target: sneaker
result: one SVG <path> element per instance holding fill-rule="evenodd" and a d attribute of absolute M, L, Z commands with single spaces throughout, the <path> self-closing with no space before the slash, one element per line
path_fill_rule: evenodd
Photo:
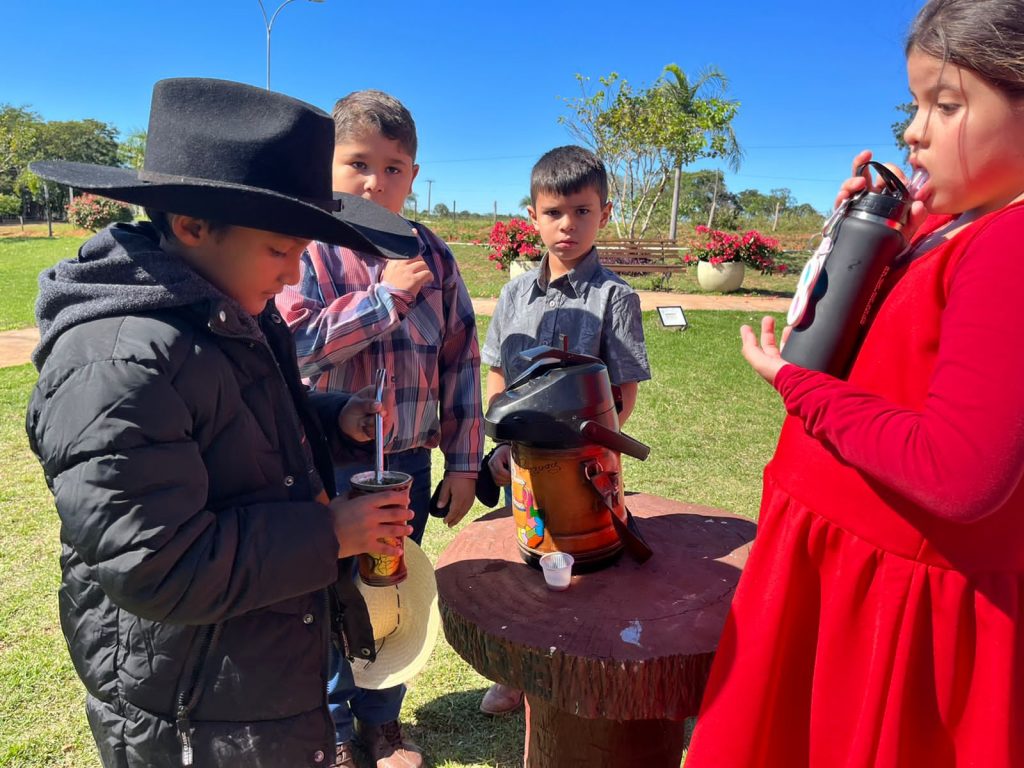
<path fill-rule="evenodd" d="M 353 744 L 350 740 L 336 744 L 336 750 L 334 763 L 332 764 L 334 768 L 357 768 L 357 764 L 353 752 Z"/>
<path fill-rule="evenodd" d="M 404 739 L 400 724 L 396 720 L 377 726 L 365 726 L 357 722 L 356 729 L 358 738 L 371 761 L 375 763 L 376 768 L 421 768 L 423 761 L 422 753 L 418 746 Z"/>
<path fill-rule="evenodd" d="M 489 715 L 498 716 L 510 714 L 523 707 L 524 696 L 523 691 L 512 688 L 499 683 L 494 683 L 489 687 L 482 700 L 480 706 L 481 712 Z"/>

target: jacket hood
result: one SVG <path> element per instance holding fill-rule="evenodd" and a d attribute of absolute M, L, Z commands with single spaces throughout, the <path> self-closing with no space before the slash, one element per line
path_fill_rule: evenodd
<path fill-rule="evenodd" d="M 149 222 L 129 224 L 115 224 L 101 231 L 81 246 L 77 257 L 63 261 L 41 273 L 35 312 L 41 339 L 32 356 L 35 367 L 41 368 L 59 336 L 73 326 L 99 318 L 161 310 L 211 301 L 235 303 L 192 269 L 178 256 L 160 249 L 160 234 Z M 235 305 L 240 313 L 248 317 L 241 308 Z"/>

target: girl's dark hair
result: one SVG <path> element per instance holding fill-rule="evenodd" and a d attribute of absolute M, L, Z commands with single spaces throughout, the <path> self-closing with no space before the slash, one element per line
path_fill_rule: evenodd
<path fill-rule="evenodd" d="M 562 196 L 571 195 L 586 189 L 594 189 L 598 194 L 602 206 L 608 202 L 608 187 L 607 174 L 603 163 L 594 153 L 582 147 L 571 145 L 551 149 L 539 159 L 532 169 L 530 189 L 531 199 L 535 205 L 538 192 L 553 193 Z"/>
<path fill-rule="evenodd" d="M 176 239 L 174 235 L 170 224 L 168 212 L 152 210 L 146 207 L 144 210 L 147 217 L 160 234 L 168 241 L 172 241 Z M 228 230 L 231 225 L 223 222 L 205 219 L 208 227 L 211 232 L 222 232 Z"/>
<path fill-rule="evenodd" d="M 973 71 L 1011 98 L 1024 97 L 1024 0 L 930 0 L 919 12 L 911 27 L 906 44 L 907 56 L 915 49 L 936 58 Z"/>

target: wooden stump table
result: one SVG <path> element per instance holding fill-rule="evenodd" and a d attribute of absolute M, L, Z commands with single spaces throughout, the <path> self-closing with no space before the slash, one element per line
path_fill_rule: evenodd
<path fill-rule="evenodd" d="M 631 494 L 625 500 L 655 555 L 642 566 L 625 556 L 604 570 L 573 576 L 570 588 L 561 592 L 549 591 L 540 572 L 524 564 L 517 549 L 510 511 L 492 513 L 467 526 L 442 553 L 436 569 L 440 608 L 446 637 L 455 650 L 484 677 L 527 692 L 527 729 L 524 765 L 528 768 L 679 768 L 684 740 L 684 718 L 696 715 L 728 608 L 757 526 L 751 521 L 728 513 L 645 494 Z"/>

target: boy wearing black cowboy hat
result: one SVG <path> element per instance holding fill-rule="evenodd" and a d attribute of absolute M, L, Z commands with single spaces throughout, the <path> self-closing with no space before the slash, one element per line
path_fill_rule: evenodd
<path fill-rule="evenodd" d="M 378 538 L 410 533 L 407 494 L 386 492 L 333 502 L 332 462 L 362 455 L 377 407 L 365 396 L 307 395 L 300 383 L 290 336 L 271 299 L 298 276 L 299 255 L 312 238 L 398 258 L 415 255 L 419 244 L 404 222 L 368 201 L 331 194 L 332 120 L 320 110 L 285 96 L 226 81 L 183 79 L 158 82 L 154 89 L 145 164 L 141 172 L 57 161 L 36 163 L 31 168 L 44 178 L 147 207 L 154 223 L 113 225 L 84 244 L 78 255 L 41 274 L 37 314 L 42 339 L 32 358 L 40 373 L 26 416 L 30 443 L 42 465 L 62 523 L 60 618 L 73 662 L 87 690 L 87 714 L 104 766 L 325 766 L 333 761 L 334 731 L 324 693 L 331 637 L 342 632 L 350 656 L 373 658 L 373 635 L 344 559 L 380 546 Z"/>

